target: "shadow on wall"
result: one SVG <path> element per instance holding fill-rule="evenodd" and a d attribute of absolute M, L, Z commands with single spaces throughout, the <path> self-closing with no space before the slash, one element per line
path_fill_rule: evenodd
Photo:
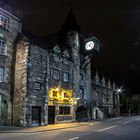
<path fill-rule="evenodd" d="M 78 122 L 87 121 L 88 121 L 87 109 L 83 106 L 81 106 L 77 108 L 76 113 L 76 119 Z"/>

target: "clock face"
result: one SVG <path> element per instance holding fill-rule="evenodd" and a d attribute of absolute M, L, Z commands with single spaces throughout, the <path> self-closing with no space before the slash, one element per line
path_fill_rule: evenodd
<path fill-rule="evenodd" d="M 95 44 L 94 43 L 93 41 L 90 41 L 86 43 L 85 48 L 87 50 L 92 50 L 93 49 Z"/>

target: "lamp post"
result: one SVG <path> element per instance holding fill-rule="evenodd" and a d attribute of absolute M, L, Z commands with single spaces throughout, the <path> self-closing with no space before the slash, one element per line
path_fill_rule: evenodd
<path fill-rule="evenodd" d="M 119 99 L 120 101 L 120 95 L 123 91 L 121 87 L 119 88 L 117 88 L 117 89 L 113 91 L 113 114 L 115 118 L 117 112 L 119 112 L 120 115 L 120 104 Z M 117 99 L 116 96 L 116 92 L 117 94 Z"/>

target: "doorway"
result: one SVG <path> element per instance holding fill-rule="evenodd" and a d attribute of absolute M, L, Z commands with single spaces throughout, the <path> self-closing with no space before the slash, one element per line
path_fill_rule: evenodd
<path fill-rule="evenodd" d="M 98 119 L 98 110 L 96 108 L 95 112 L 95 116 L 96 118 L 94 119 Z"/>
<path fill-rule="evenodd" d="M 55 124 L 55 106 L 48 106 L 48 124 Z"/>
<path fill-rule="evenodd" d="M 88 120 L 87 109 L 83 106 L 81 106 L 77 108 L 76 113 L 76 119 L 78 122 L 87 121 Z"/>
<path fill-rule="evenodd" d="M 32 106 L 32 126 L 36 126 L 41 125 L 41 106 Z"/>

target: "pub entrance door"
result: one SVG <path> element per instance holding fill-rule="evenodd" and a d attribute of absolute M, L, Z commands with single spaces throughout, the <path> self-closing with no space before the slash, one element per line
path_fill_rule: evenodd
<path fill-rule="evenodd" d="M 55 124 L 55 106 L 48 106 L 48 124 Z"/>

